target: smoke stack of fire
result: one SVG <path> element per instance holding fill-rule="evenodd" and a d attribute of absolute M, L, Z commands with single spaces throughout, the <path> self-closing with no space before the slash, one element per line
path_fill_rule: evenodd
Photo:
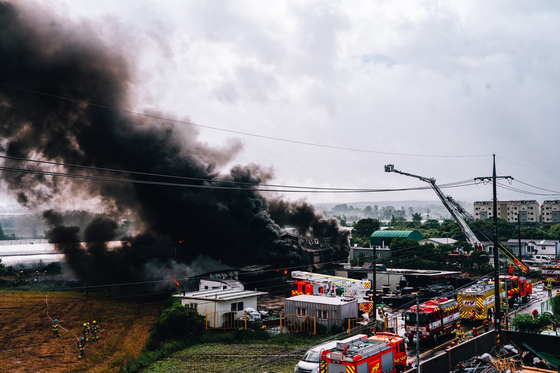
<path fill-rule="evenodd" d="M 29 173 L 4 171 L 0 174 L 10 192 L 18 197 L 19 204 L 31 207 L 59 205 L 71 199 L 101 201 L 104 212 L 114 217 L 127 212 L 143 223 L 141 233 L 119 248 L 109 249 L 102 243 L 117 238 L 116 222 L 95 218 L 85 230 L 64 226 L 59 215 L 51 211 L 44 212 L 51 227 L 47 235 L 66 256 L 66 260 L 79 277 L 90 283 L 127 282 L 155 277 L 146 269 L 164 267 L 175 262 L 189 263 L 203 254 L 229 264 L 273 263 L 278 266 L 302 265 L 302 250 L 280 239 L 281 226 L 292 225 L 305 237 L 331 237 L 328 249 L 336 260 L 343 258 L 348 248 L 348 235 L 339 229 L 336 219 L 322 219 L 307 202 L 289 203 L 276 200 L 269 204 L 255 187 L 273 178 L 272 170 L 254 164 L 233 167 L 227 174 L 220 173 L 220 168 L 235 158 L 241 148 L 239 141 L 233 141 L 222 149 L 212 148 L 198 141 L 198 130 L 193 127 L 176 129 L 173 124 L 60 98 L 74 99 L 114 108 L 128 109 L 127 88 L 132 81 L 125 58 L 108 51 L 87 27 L 80 27 L 80 32 L 65 29 L 67 22 L 46 21 L 47 15 L 43 12 L 35 18 L 10 3 L 0 2 L 0 101 L 0 146 L 6 155 L 69 164 L 198 178 L 205 181 L 171 180 L 196 185 L 227 186 L 227 190 L 154 185 L 69 178 Z M 87 170 L 4 159 L 4 167 L 56 171 L 93 176 L 123 177 L 123 175 L 94 169 Z M 133 180 L 171 181 L 152 176 L 127 175 Z M 85 248 L 78 243 L 82 240 L 91 243 Z M 9 88 L 15 85 L 26 90 Z"/>

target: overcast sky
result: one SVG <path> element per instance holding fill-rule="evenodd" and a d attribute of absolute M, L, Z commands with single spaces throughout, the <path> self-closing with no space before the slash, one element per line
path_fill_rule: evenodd
<path fill-rule="evenodd" d="M 558 165 L 560 142 L 560 57 L 560 3 L 548 1 L 308 1 L 126 1 L 53 0 L 39 2 L 68 25 L 92 27 L 109 48 L 115 48 L 128 56 L 134 75 L 134 110 L 190 120 L 199 125 L 264 136 L 329 146 L 319 147 L 200 128 L 199 140 L 220 148 L 239 142 L 244 146 L 232 164 L 256 163 L 275 169 L 275 184 L 351 188 L 401 188 L 426 186 L 422 181 L 383 171 L 384 164 L 393 163 L 398 170 L 435 178 L 442 184 L 492 175 L 492 153 L 496 154 L 498 175 L 514 176 L 513 186 L 529 193 L 499 190 L 500 200 L 525 199 L 560 199 L 560 169 Z M 433 191 L 290 195 L 291 200 L 304 197 L 312 203 L 396 200 L 436 200 Z M 491 200 L 491 185 L 478 185 L 445 190 L 458 201 Z M 530 193 L 552 194 L 521 184 L 516 180 L 559 193 L 543 196 Z"/>

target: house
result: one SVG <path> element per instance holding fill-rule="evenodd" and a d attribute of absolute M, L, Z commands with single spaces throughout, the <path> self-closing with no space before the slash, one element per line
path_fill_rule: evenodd
<path fill-rule="evenodd" d="M 257 296 L 268 294 L 266 292 L 252 291 L 247 290 L 231 289 L 224 290 L 220 288 L 193 292 L 189 292 L 172 295 L 176 298 L 180 298 L 182 306 L 188 306 L 196 308 L 199 314 L 207 317 L 208 321 L 208 326 L 212 328 L 218 328 L 222 326 L 226 320 L 226 314 L 231 312 L 242 311 L 249 307 L 257 310 Z"/>
<path fill-rule="evenodd" d="M 316 323 L 330 329 L 334 325 L 342 326 L 346 319 L 358 317 L 358 301 L 355 299 L 351 300 L 347 298 L 341 297 L 315 296 L 311 295 L 300 295 L 284 299 L 284 315 L 296 315 L 304 322 L 307 316 L 316 317 Z"/>
<path fill-rule="evenodd" d="M 443 244 L 449 244 L 453 245 L 457 240 L 450 238 L 445 238 L 447 237 L 443 238 L 426 238 L 420 241 L 419 240 L 419 244 L 424 244 L 431 243 L 435 245 L 436 246 Z"/>

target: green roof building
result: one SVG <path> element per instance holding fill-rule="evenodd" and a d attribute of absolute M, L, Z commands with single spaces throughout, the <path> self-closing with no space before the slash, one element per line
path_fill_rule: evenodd
<path fill-rule="evenodd" d="M 378 230 L 371 234 L 370 239 L 372 245 L 382 247 L 388 247 L 393 239 L 398 237 L 403 238 L 407 238 L 412 240 L 419 241 L 423 240 L 424 238 L 421 233 L 416 230 L 405 231 L 387 230 Z"/>

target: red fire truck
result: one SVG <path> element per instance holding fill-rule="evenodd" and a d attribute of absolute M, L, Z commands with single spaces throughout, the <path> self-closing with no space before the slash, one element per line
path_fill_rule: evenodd
<path fill-rule="evenodd" d="M 510 307 L 515 302 L 519 300 L 523 303 L 527 303 L 529 298 L 532 293 L 532 281 L 522 277 L 511 275 L 499 275 L 500 282 L 505 282 L 505 287 L 507 291 L 507 296 Z"/>
<path fill-rule="evenodd" d="M 390 333 L 377 333 L 377 335 L 368 338 L 364 338 L 347 343 L 337 343 L 336 348 L 323 351 L 321 356 L 320 373 L 345 373 L 349 372 L 364 373 L 400 372 L 404 372 L 407 362 L 406 347 L 404 339 L 396 334 Z"/>
<path fill-rule="evenodd" d="M 542 268 L 542 281 L 545 282 L 552 282 L 554 286 L 555 285 L 559 285 L 560 283 L 560 265 L 556 264 L 551 264 L 553 265 L 543 265 Z"/>
<path fill-rule="evenodd" d="M 443 335 L 451 332 L 456 329 L 457 323 L 461 323 L 461 317 L 459 305 L 456 300 L 445 298 L 437 298 L 426 302 L 419 305 L 419 309 L 414 305 L 406 312 L 405 319 L 405 337 L 412 341 L 417 332 L 417 325 L 420 340 L 432 339 L 436 343 L 438 338 Z"/>

